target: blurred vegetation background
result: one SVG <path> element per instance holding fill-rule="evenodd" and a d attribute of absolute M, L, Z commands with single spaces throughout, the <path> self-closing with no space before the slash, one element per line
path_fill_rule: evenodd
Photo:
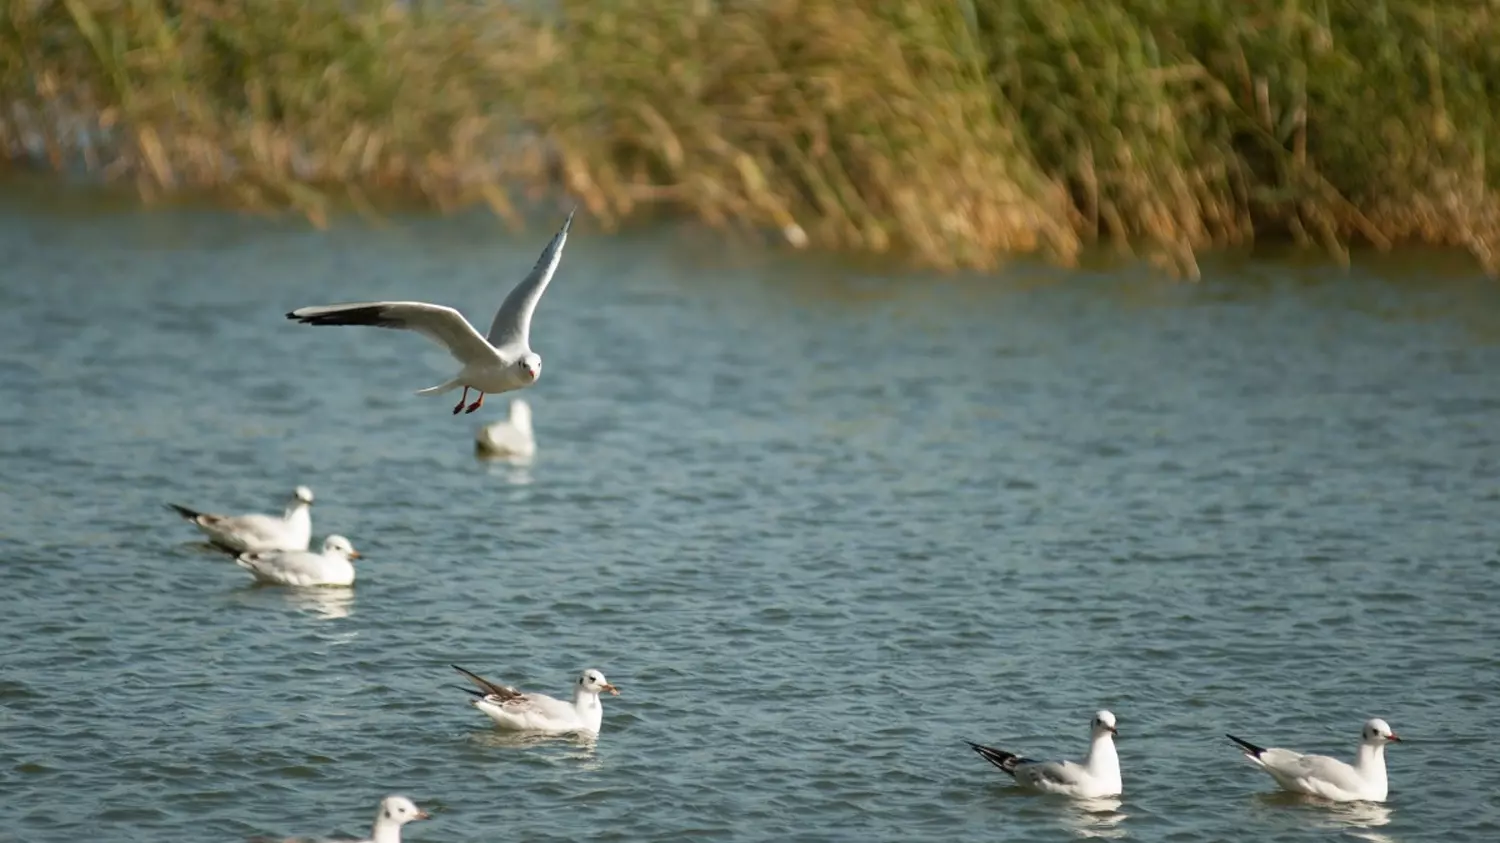
<path fill-rule="evenodd" d="M 547 3 L 248 0 L 4 0 L 0 24 L 0 166 L 32 162 L 132 181 L 147 198 L 205 193 L 253 208 L 298 210 L 320 225 L 344 207 L 373 212 L 414 202 L 450 211 L 482 203 L 516 226 L 519 195 L 565 189 L 608 225 L 655 206 L 820 247 L 880 252 L 930 267 L 990 267 L 1014 254 L 1041 253 L 1066 264 L 1095 243 L 1131 252 L 1192 275 L 1204 250 L 1287 236 L 1345 258 L 1350 244 L 1458 246 L 1500 271 L 1500 125 L 1500 4 L 1491 0 L 564 0 Z"/>

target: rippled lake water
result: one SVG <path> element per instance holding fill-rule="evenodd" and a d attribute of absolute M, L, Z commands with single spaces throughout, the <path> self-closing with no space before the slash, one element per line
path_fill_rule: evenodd
<path fill-rule="evenodd" d="M 407 840 L 671 841 L 1056 840 L 1093 836 L 1149 841 L 1500 840 L 1500 763 L 1493 755 L 1500 682 L 1500 286 L 1437 257 L 1373 258 L 1352 270 L 1281 263 L 1211 264 L 1197 286 L 1122 271 L 1065 273 L 1022 267 L 991 277 L 911 278 L 822 259 L 725 248 L 717 235 L 671 226 L 609 236 L 581 219 L 533 327 L 545 374 L 530 391 L 541 449 L 530 466 L 476 460 L 471 435 L 506 405 L 452 417 L 451 400 L 410 394 L 452 374 L 448 358 L 416 335 L 292 325 L 289 308 L 343 300 L 418 297 L 453 304 L 483 323 L 561 219 L 551 208 L 521 235 L 482 219 L 414 220 L 383 228 L 347 223 L 328 233 L 224 213 L 99 207 L 19 194 L 0 201 L 0 647 L 0 840 L 204 841 L 268 834 L 363 835 L 380 795 L 402 791 L 435 815 L 407 828 Z M 257 586 L 162 505 L 169 501 L 219 511 L 270 511 L 300 482 L 315 490 L 314 539 L 339 531 L 366 554 L 353 592 L 300 593 Z M 1221 735 L 1347 756 L 1368 716 L 1385 716 L 1407 741 L 1388 752 L 1393 794 L 1386 805 L 1334 808 L 1285 799 Z M 449 664 L 557 695 L 581 667 L 598 667 L 617 685 L 598 743 L 505 741 L 467 701 Z M 967 737 L 1043 756 L 1081 754 L 1093 710 L 1119 715 L 1125 796 L 1097 806 L 1021 795 L 962 743 Z"/>

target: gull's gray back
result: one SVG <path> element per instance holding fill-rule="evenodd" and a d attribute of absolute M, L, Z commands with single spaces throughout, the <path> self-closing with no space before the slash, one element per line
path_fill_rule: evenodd
<path fill-rule="evenodd" d="M 1263 755 L 1262 760 L 1267 769 L 1295 778 L 1309 777 L 1328 782 L 1343 789 L 1356 790 L 1362 785 L 1362 778 L 1352 766 L 1340 760 L 1326 756 L 1309 754 L 1305 755 L 1288 750 L 1270 749 Z"/>
<path fill-rule="evenodd" d="M 1082 767 L 1071 761 L 1031 761 L 1017 765 L 1016 774 L 1036 781 L 1040 780 L 1063 786 L 1076 786 L 1082 779 Z"/>
<path fill-rule="evenodd" d="M 576 208 L 570 212 L 561 228 L 546 247 L 532 270 L 508 295 L 497 312 L 487 337 L 488 342 L 497 348 L 516 343 L 529 350 L 529 328 L 535 308 L 558 266 Z"/>

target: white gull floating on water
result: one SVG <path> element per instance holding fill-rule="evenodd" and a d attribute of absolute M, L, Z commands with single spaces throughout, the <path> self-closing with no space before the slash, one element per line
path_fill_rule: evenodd
<path fill-rule="evenodd" d="M 482 427 L 476 432 L 475 447 L 479 455 L 489 457 L 532 457 L 537 449 L 532 424 L 532 417 L 529 405 L 523 398 L 511 399 L 508 418 Z"/>
<path fill-rule="evenodd" d="M 1401 741 L 1384 719 L 1374 718 L 1364 723 L 1354 765 L 1327 756 L 1304 754 L 1283 748 L 1262 748 L 1232 735 L 1225 735 L 1244 750 L 1246 758 L 1266 772 L 1285 790 L 1340 802 L 1359 801 L 1383 802 L 1387 798 L 1388 788 L 1384 751 L 1387 743 Z"/>
<path fill-rule="evenodd" d="M 371 836 L 361 841 L 348 841 L 348 843 L 401 843 L 401 828 L 412 821 L 431 818 L 428 813 L 420 809 L 408 798 L 400 795 L 390 795 L 382 799 L 374 821 Z M 251 843 L 311 843 L 312 838 L 278 838 L 256 837 L 251 839 Z"/>
<path fill-rule="evenodd" d="M 451 665 L 477 685 L 480 690 L 464 689 L 477 696 L 471 703 L 503 729 L 515 731 L 527 731 L 557 734 L 584 732 L 598 734 L 602 721 L 601 691 L 618 696 L 619 690 L 607 681 L 602 673 L 593 669 L 583 671 L 575 681 L 572 703 L 541 694 L 521 692 L 515 688 L 494 683 L 456 665 Z"/>
<path fill-rule="evenodd" d="M 233 516 L 205 513 L 175 504 L 167 504 L 169 508 L 193 523 L 216 545 L 227 550 L 239 552 L 270 550 L 307 550 L 311 536 L 310 508 L 313 502 L 313 494 L 307 486 L 297 486 L 282 516 L 255 514 Z"/>
<path fill-rule="evenodd" d="M 356 574 L 352 560 L 361 557 L 348 539 L 340 535 L 331 535 L 325 540 L 321 554 L 305 551 L 261 551 L 241 553 L 235 557 L 236 564 L 250 572 L 258 582 L 297 587 L 322 586 L 348 586 L 353 584 Z"/>
<path fill-rule="evenodd" d="M 971 742 L 969 746 L 982 757 L 1014 778 L 1018 784 L 1032 790 L 1081 798 L 1099 798 L 1119 795 L 1122 791 L 1121 771 L 1113 739 L 1117 734 L 1115 715 L 1106 710 L 1099 710 L 1091 722 L 1091 743 L 1089 752 L 1081 764 L 1070 761 L 1036 761 L 1011 752 Z"/>
<path fill-rule="evenodd" d="M 463 366 L 457 376 L 441 384 L 416 392 L 420 395 L 442 394 L 462 386 L 465 391 L 452 413 L 477 411 L 483 404 L 485 395 L 507 392 L 532 385 L 540 377 L 542 360 L 529 346 L 530 323 L 538 303 L 559 264 L 575 209 L 542 253 L 534 269 L 506 296 L 485 337 L 454 308 L 424 302 L 406 301 L 363 302 L 305 307 L 287 313 L 286 318 L 313 325 L 357 325 L 416 331 L 441 345 Z M 465 406 L 470 388 L 480 393 L 474 402 Z"/>

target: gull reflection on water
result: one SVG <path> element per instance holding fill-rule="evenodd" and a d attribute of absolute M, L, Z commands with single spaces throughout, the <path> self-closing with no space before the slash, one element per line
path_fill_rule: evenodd
<path fill-rule="evenodd" d="M 1129 816 L 1119 810 L 1123 803 L 1119 798 L 1110 797 L 1106 798 L 1082 799 L 1071 799 L 1062 816 L 1062 824 L 1082 838 L 1124 839 L 1128 834 L 1127 830 L 1119 825 Z"/>
<path fill-rule="evenodd" d="M 1343 831 L 1349 837 L 1374 843 L 1399 843 L 1399 838 L 1373 830 L 1391 823 L 1392 809 L 1385 804 L 1373 802 L 1334 802 L 1306 795 L 1279 791 L 1261 795 L 1260 800 L 1268 806 L 1277 806 L 1306 812 L 1314 827 L 1324 830 Z"/>
<path fill-rule="evenodd" d="M 313 587 L 289 587 L 251 581 L 231 591 L 231 599 L 240 604 L 264 607 L 278 603 L 285 605 L 301 613 L 327 620 L 347 618 L 352 612 L 354 600 L 354 588 L 341 586 Z"/>
<path fill-rule="evenodd" d="M 495 748 L 525 749 L 546 746 L 568 747 L 568 751 L 555 756 L 558 760 L 581 761 L 584 769 L 597 769 L 601 764 L 596 752 L 598 736 L 586 733 L 573 733 L 562 735 L 550 735 L 541 733 L 492 730 L 487 730 L 473 734 L 473 741 L 482 746 Z"/>
<path fill-rule="evenodd" d="M 505 455 L 486 455 L 476 450 L 475 457 L 483 467 L 487 474 L 499 477 L 510 485 L 522 486 L 529 485 L 533 482 L 531 467 L 533 463 L 533 456 Z"/>
<path fill-rule="evenodd" d="M 339 619 L 346 618 L 351 614 L 354 598 L 354 589 L 347 587 L 319 587 L 317 588 L 295 588 L 281 589 L 289 605 L 307 614 L 314 615 L 323 619 Z"/>
<path fill-rule="evenodd" d="M 1351 802 L 1349 803 L 1336 803 L 1325 806 L 1326 822 L 1319 824 L 1326 828 L 1346 830 L 1350 836 L 1375 843 L 1397 843 L 1397 838 L 1372 830 L 1390 824 L 1392 812 L 1385 804 L 1370 802 Z"/>

